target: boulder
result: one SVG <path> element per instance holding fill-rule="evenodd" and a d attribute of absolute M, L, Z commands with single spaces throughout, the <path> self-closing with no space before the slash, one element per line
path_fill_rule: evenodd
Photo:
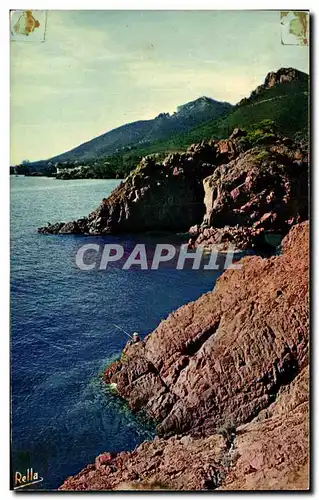
<path fill-rule="evenodd" d="M 38 228 L 38 232 L 44 234 L 59 234 L 60 231 L 63 226 L 65 226 L 65 223 L 63 222 L 59 222 L 55 224 L 50 224 L 49 222 L 47 226 L 40 227 Z"/>

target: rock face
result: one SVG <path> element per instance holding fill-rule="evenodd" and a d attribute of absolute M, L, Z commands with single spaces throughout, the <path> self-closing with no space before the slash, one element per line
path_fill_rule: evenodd
<path fill-rule="evenodd" d="M 297 80 L 305 82 L 308 82 L 308 75 L 292 67 L 282 68 L 277 71 L 268 73 L 265 79 L 264 86 L 266 88 L 271 88 L 275 85 L 293 81 Z"/>
<path fill-rule="evenodd" d="M 175 153 L 168 155 L 162 164 L 157 163 L 149 157 L 144 158 L 141 163 L 113 192 L 110 196 L 102 201 L 101 205 L 86 218 L 66 223 L 50 224 L 37 230 L 41 233 L 46 234 L 101 234 L 127 232 L 141 232 L 151 230 L 171 230 L 176 231 L 187 230 L 193 225 L 202 221 L 205 212 L 203 179 L 213 172 L 216 165 L 229 160 L 237 156 L 240 150 L 235 140 L 240 136 L 240 132 L 236 131 L 228 140 L 204 142 L 190 146 L 184 154 Z"/>
<path fill-rule="evenodd" d="M 122 452 L 118 454 L 105 453 L 96 458 L 95 464 L 89 465 L 76 475 L 67 479 L 59 489 L 72 491 L 77 490 L 136 490 L 140 489 L 207 490 L 307 490 L 309 486 L 309 433 L 308 370 L 306 367 L 290 385 L 281 390 L 277 399 L 271 406 L 250 423 L 239 426 L 236 430 L 230 445 L 224 437 L 222 428 L 217 435 L 196 439 L 189 436 L 176 436 L 166 439 L 156 437 L 153 441 L 143 443 L 132 452 Z"/>
<path fill-rule="evenodd" d="M 241 269 L 228 270 L 218 279 L 214 291 L 204 295 L 195 302 L 185 305 L 173 313 L 151 334 L 141 343 L 126 349 L 126 360 L 121 369 L 112 378 L 112 382 L 117 383 L 118 391 L 127 401 L 132 410 L 145 409 L 150 417 L 156 421 L 158 435 L 165 436 L 186 432 L 195 435 L 209 435 L 226 420 L 231 421 L 236 425 L 249 421 L 274 400 L 281 387 L 289 383 L 308 362 L 308 251 L 307 222 L 293 228 L 283 243 L 283 255 L 266 259 L 259 257 L 245 257 L 240 261 Z"/>
<path fill-rule="evenodd" d="M 38 229 L 41 234 L 96 234 L 140 232 L 154 230 L 185 231 L 189 229 L 198 245 L 208 246 L 233 242 L 242 249 L 254 247 L 267 231 L 276 231 L 285 235 L 292 225 L 306 219 L 308 215 L 308 160 L 306 151 L 288 139 L 269 134 L 264 142 L 252 147 L 243 130 L 235 129 L 229 139 L 205 141 L 190 146 L 184 154 L 169 154 L 161 165 L 148 157 L 117 187 L 109 197 L 103 200 L 100 206 L 87 217 L 72 222 L 52 224 Z"/>
<path fill-rule="evenodd" d="M 188 489 L 192 490 L 205 489 L 205 484 L 214 480 L 215 473 L 217 477 L 220 467 L 217 460 L 227 452 L 222 436 L 216 435 L 200 440 L 195 440 L 187 436 L 181 438 L 173 437 L 168 440 L 156 438 L 151 442 L 142 443 L 136 450 L 130 453 L 123 452 L 116 455 L 103 465 L 90 465 L 74 477 L 68 478 L 59 490 L 85 490 L 134 489 L 135 485 L 142 481 L 159 485 L 161 489 Z"/>
<path fill-rule="evenodd" d="M 227 490 L 304 490 L 309 488 L 309 404 L 308 395 L 309 371 L 306 366 L 291 384 L 281 390 L 277 399 L 270 407 L 263 411 L 250 423 L 238 427 L 235 443 L 235 449 L 237 453 L 237 459 L 227 474 L 220 489 Z"/>
<path fill-rule="evenodd" d="M 241 154 L 226 165 L 217 166 L 212 175 L 203 180 L 205 194 L 204 201 L 206 209 L 203 224 L 191 229 L 192 233 L 197 239 L 198 245 L 223 247 L 229 240 L 241 249 L 255 247 L 265 234 L 275 232 L 283 235 L 287 234 L 291 226 L 308 218 L 308 157 L 305 151 L 290 144 L 284 144 L 281 140 L 274 144 L 265 144 L 263 148 L 255 147 Z"/>
<path fill-rule="evenodd" d="M 263 84 L 258 86 L 251 94 L 249 98 L 245 98 L 240 101 L 238 105 L 241 105 L 250 101 L 255 100 L 253 99 L 276 85 L 296 81 L 307 83 L 309 82 L 309 76 L 305 73 L 291 67 L 287 68 L 281 68 L 277 71 L 273 72 L 269 72 L 266 76 Z"/>
<path fill-rule="evenodd" d="M 308 331 L 309 233 L 308 222 L 293 227 L 284 240 L 282 255 L 265 259 L 258 257 L 245 257 L 240 261 L 241 269 L 228 270 L 219 278 L 214 290 L 173 313 L 139 344 L 127 347 L 121 361 L 106 371 L 105 380 L 117 383 L 118 392 L 127 400 L 131 410 L 145 410 L 157 423 L 157 436 L 154 441 L 143 443 L 131 453 L 105 454 L 74 477 L 69 477 L 60 488 L 66 490 L 160 488 L 192 490 L 211 489 L 242 490 L 255 489 L 305 489 L 309 488 L 308 385 Z"/>
<path fill-rule="evenodd" d="M 52 225 L 43 228 L 39 228 L 39 232 L 56 234 L 73 233 L 101 234 L 125 232 L 141 232 L 149 230 L 186 230 L 194 223 L 202 219 L 204 212 L 202 179 L 213 171 L 212 166 L 198 165 L 195 154 L 189 157 L 195 161 L 188 161 L 188 157 L 179 155 L 171 155 L 164 165 L 159 165 L 147 157 L 137 169 L 130 174 L 127 179 L 118 186 L 109 197 L 103 200 L 100 206 L 86 218 L 62 226 Z"/>

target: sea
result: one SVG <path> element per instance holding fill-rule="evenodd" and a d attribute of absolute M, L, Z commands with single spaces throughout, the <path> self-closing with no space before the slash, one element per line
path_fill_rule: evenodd
<path fill-rule="evenodd" d="M 154 329 L 172 311 L 212 289 L 222 270 L 207 271 L 188 268 L 181 270 L 168 266 L 154 270 L 125 270 L 117 266 L 89 271 L 78 269 L 74 257 L 82 245 L 90 243 L 102 245 L 114 242 L 125 242 L 130 248 L 137 242 L 146 242 L 150 247 L 163 240 L 179 245 L 183 237 L 179 235 L 163 235 L 157 234 L 113 236 L 51 235 L 38 234 L 37 228 L 51 222 L 74 220 L 88 214 L 119 184 L 120 180 L 58 180 L 54 178 L 11 176 L 11 432 L 11 458 L 12 482 L 17 471 L 23 475 L 32 468 L 43 481 L 23 489 L 56 490 L 68 476 L 76 474 L 102 452 L 132 450 L 142 441 L 153 439 L 154 426 L 141 415 L 133 415 L 123 400 L 114 395 L 101 379 L 102 370 L 120 354 L 128 339 L 126 333 L 139 332 L 142 338 Z"/>

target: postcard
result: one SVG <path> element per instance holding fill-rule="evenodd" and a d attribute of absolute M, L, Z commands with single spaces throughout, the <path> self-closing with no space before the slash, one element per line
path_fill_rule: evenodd
<path fill-rule="evenodd" d="M 11 489 L 19 491 L 275 491 L 310 490 L 309 418 L 309 231 L 310 11 L 268 10 L 158 10 L 12 10 L 10 14 L 11 112 L 10 208 L 11 242 Z"/>

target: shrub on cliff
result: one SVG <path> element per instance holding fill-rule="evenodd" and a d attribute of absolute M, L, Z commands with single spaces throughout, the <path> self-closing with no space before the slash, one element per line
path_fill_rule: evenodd
<path fill-rule="evenodd" d="M 273 142 L 276 138 L 276 134 L 277 128 L 273 120 L 265 119 L 260 122 L 253 125 L 247 129 L 247 134 L 238 140 L 239 144 L 245 149 L 249 149 L 255 146 L 263 144 L 267 144 Z"/>
<path fill-rule="evenodd" d="M 230 447 L 234 440 L 236 436 L 236 428 L 234 424 L 231 420 L 226 420 L 223 425 L 217 428 L 216 430 L 216 434 L 218 434 L 222 435 L 226 442 L 227 447 Z"/>

